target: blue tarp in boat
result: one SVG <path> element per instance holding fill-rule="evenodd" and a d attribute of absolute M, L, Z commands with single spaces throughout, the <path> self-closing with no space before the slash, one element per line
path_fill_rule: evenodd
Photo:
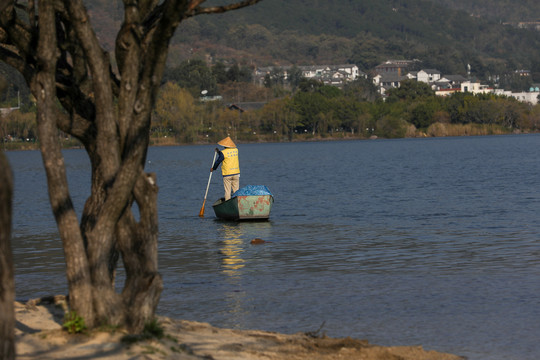
<path fill-rule="evenodd" d="M 233 197 L 238 196 L 262 195 L 270 195 L 274 196 L 272 194 L 266 186 L 262 185 L 248 185 L 240 189 L 233 194 Z"/>

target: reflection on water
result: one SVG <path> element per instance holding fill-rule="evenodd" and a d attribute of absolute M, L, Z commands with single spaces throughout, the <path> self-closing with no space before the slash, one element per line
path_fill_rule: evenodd
<path fill-rule="evenodd" d="M 219 240 L 220 268 L 221 272 L 224 276 L 223 281 L 224 290 L 223 306 L 229 322 L 227 326 L 234 328 L 249 328 L 256 309 L 253 303 L 254 297 L 252 293 L 253 274 L 268 271 L 264 255 L 266 245 L 252 245 L 251 240 L 255 238 L 262 238 L 267 240 L 271 238 L 272 223 L 268 221 L 260 222 L 228 222 L 216 221 Z"/>
<path fill-rule="evenodd" d="M 232 319 L 236 327 L 241 327 L 245 323 L 244 318 L 247 314 L 247 310 L 244 301 L 246 296 L 246 292 L 242 287 L 242 274 L 241 269 L 245 267 L 246 261 L 241 257 L 244 250 L 244 241 L 242 237 L 242 227 L 232 223 L 226 224 L 219 228 L 219 234 L 222 238 L 220 249 L 220 253 L 223 257 L 221 261 L 221 270 L 226 276 L 225 281 L 229 290 L 225 294 L 226 311 Z"/>
<path fill-rule="evenodd" d="M 222 260 L 223 269 L 223 273 L 233 278 L 238 278 L 241 272 L 237 271 L 245 266 L 245 260 L 241 257 L 243 250 L 242 229 L 240 226 L 231 224 L 225 224 L 220 230 L 220 234 L 223 238 L 223 243 L 220 249 L 220 253 L 224 256 Z"/>
<path fill-rule="evenodd" d="M 220 239 L 219 252 L 222 256 L 221 263 L 221 271 L 231 279 L 239 279 L 243 274 L 254 270 L 260 260 L 257 255 L 261 255 L 256 251 L 251 251 L 258 246 L 250 244 L 252 239 L 259 238 L 269 242 L 271 235 L 272 225 L 270 221 L 252 222 L 230 222 L 216 221 L 217 227 L 217 233 Z"/>

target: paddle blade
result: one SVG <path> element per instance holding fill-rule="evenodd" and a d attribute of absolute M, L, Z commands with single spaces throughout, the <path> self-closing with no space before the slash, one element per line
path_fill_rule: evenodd
<path fill-rule="evenodd" d="M 203 204 L 201 208 L 199 213 L 199 217 L 204 217 L 205 205 L 206 198 L 203 202 Z"/>

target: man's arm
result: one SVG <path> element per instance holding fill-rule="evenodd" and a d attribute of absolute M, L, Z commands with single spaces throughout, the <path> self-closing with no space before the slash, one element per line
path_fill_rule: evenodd
<path fill-rule="evenodd" d="M 218 156 L 212 168 L 211 167 L 211 172 L 217 169 L 217 168 L 221 163 L 224 159 L 224 157 L 223 153 L 216 148 L 216 152 L 218 153 Z"/>

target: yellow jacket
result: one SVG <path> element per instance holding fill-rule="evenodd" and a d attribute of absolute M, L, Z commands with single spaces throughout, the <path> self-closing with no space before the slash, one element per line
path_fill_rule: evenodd
<path fill-rule="evenodd" d="M 240 173 L 238 153 L 238 148 L 225 148 L 222 152 L 224 156 L 224 159 L 221 165 L 222 169 L 222 175 L 224 176 L 235 175 Z"/>

